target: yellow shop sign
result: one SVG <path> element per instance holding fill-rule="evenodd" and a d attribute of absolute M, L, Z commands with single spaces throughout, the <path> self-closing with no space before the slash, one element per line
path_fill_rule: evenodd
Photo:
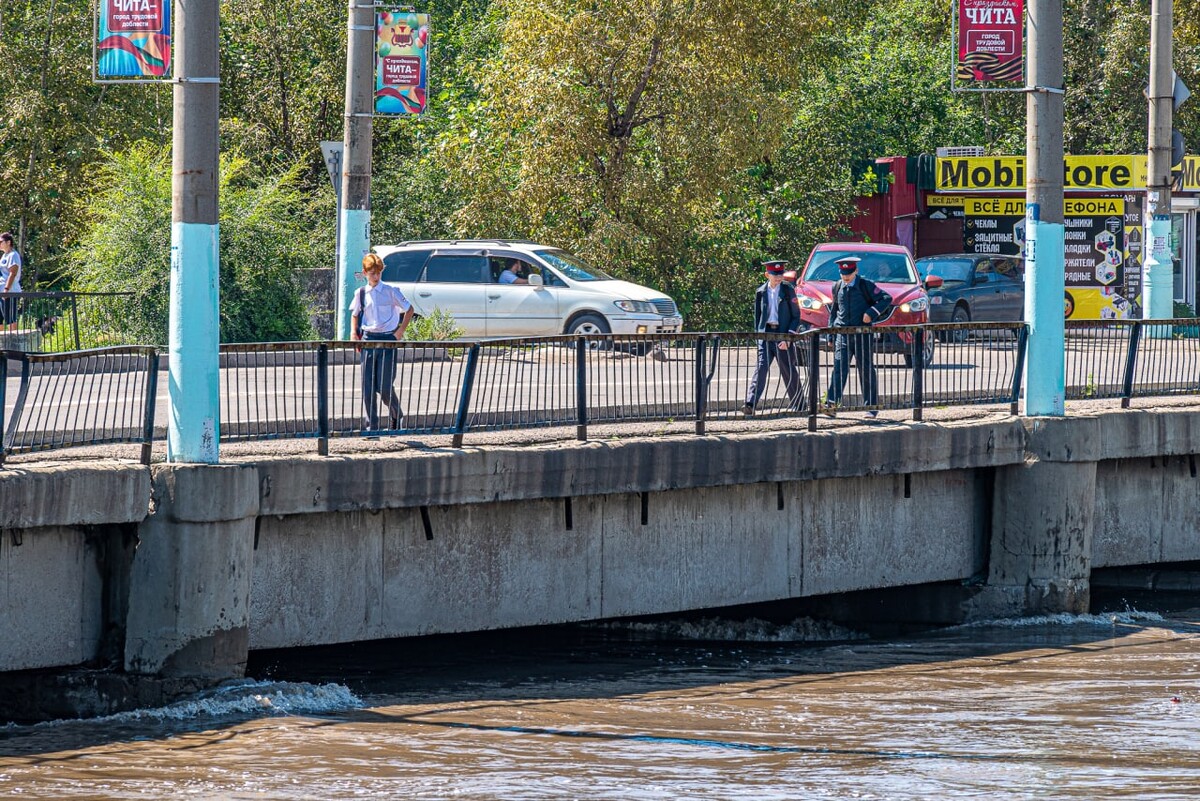
<path fill-rule="evenodd" d="M 1021 156 L 939 158 L 937 162 L 937 191 L 1016 190 L 1025 189 L 1025 158 Z M 1101 155 L 1077 156 L 1071 155 L 1064 158 L 1063 180 L 1065 190 L 1122 190 L 1141 189 L 1145 187 L 1145 158 L 1129 155 Z"/>

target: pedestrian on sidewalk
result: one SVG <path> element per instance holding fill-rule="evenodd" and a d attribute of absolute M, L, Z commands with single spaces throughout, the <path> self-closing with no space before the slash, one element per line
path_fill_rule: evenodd
<path fill-rule="evenodd" d="M 383 263 L 378 254 L 370 253 L 363 258 L 363 272 L 368 284 L 356 290 L 351 306 L 351 338 L 356 341 L 400 341 L 414 314 L 413 306 L 399 289 L 381 282 Z M 365 430 L 379 430 L 377 395 L 389 410 L 389 429 L 401 428 L 404 413 L 394 387 L 396 372 L 396 348 L 364 348 L 360 349 L 361 385 L 365 416 L 363 425 Z"/>
<path fill-rule="evenodd" d="M 761 334 L 797 334 L 801 321 L 796 289 L 782 279 L 788 262 L 776 260 L 763 262 L 767 281 L 756 290 L 754 305 L 755 331 Z M 746 416 L 753 415 L 766 385 L 769 368 L 772 361 L 776 362 L 784 382 L 791 410 L 799 409 L 803 395 L 803 382 L 798 366 L 798 349 L 792 347 L 786 339 L 773 339 L 759 338 L 757 345 L 757 364 L 747 391 L 743 412 Z"/>
<path fill-rule="evenodd" d="M 0 234 L 0 293 L 10 293 L 0 303 L 0 322 L 6 330 L 13 331 L 17 330 L 17 320 L 19 308 L 18 298 L 13 295 L 22 291 L 21 286 L 22 259 L 14 244 L 13 235 L 6 231 Z"/>
<path fill-rule="evenodd" d="M 892 304 L 890 295 L 862 276 L 858 275 L 859 256 L 847 256 L 837 260 L 841 278 L 831 290 L 830 327 L 835 329 L 850 327 L 869 326 L 888 315 Z M 828 416 L 834 417 L 848 379 L 851 358 L 855 359 L 864 405 L 868 407 L 877 406 L 877 373 L 873 364 L 872 333 L 836 333 L 834 347 L 834 365 L 823 411 Z M 871 407 L 867 414 L 874 418 L 878 412 Z"/>

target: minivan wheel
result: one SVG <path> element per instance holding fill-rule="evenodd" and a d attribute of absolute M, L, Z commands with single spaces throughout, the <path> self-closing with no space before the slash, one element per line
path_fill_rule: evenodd
<path fill-rule="evenodd" d="M 604 316 L 589 313 L 581 315 L 573 320 L 568 327 L 567 331 L 568 335 L 582 335 L 605 334 L 611 333 L 611 329 Z M 594 349 L 600 349 L 610 347 L 610 343 L 602 341 L 591 341 L 588 346 Z"/>

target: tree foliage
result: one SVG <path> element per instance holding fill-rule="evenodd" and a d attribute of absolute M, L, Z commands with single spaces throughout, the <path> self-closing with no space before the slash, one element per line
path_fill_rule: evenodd
<path fill-rule="evenodd" d="M 314 235 L 307 196 L 297 189 L 296 170 L 264 176 L 243 158 L 227 155 L 221 159 L 219 248 L 220 333 L 222 342 L 280 341 L 307 338 L 311 333 L 307 311 L 299 295 L 298 270 L 314 267 L 322 255 L 312 244 L 324 237 Z M 169 152 L 140 142 L 119 153 L 111 153 L 92 173 L 84 233 L 70 258 L 75 288 L 82 291 L 132 293 L 113 304 L 127 340 L 158 345 L 167 343 L 169 296 L 171 224 L 171 177 Z"/>
<path fill-rule="evenodd" d="M 859 3 L 804 0 L 433 0 L 419 9 L 433 14 L 428 112 L 419 118 L 377 119 L 374 125 L 373 233 L 375 241 L 462 236 L 538 239 L 571 248 L 618 276 L 659 287 L 678 299 L 690 327 L 740 327 L 749 322 L 748 299 L 764 257 L 802 261 L 814 243 L 842 235 L 866 166 L 879 156 L 929 154 L 942 145 L 982 145 L 991 153 L 1024 152 L 1025 96 L 950 92 L 952 3 L 947 0 L 869 0 Z M 0 3 L 0 228 L 18 232 L 31 287 L 95 284 L 96 245 L 121 243 L 145 264 L 166 265 L 170 228 L 137 226 L 169 212 L 168 173 L 146 166 L 171 142 L 171 86 L 98 85 L 91 82 L 91 2 L 48 0 L 44 4 Z M 332 266 L 334 199 L 320 155 L 320 140 L 342 138 L 346 7 L 331 3 L 285 4 L 275 0 L 228 0 L 221 4 L 221 144 L 235 170 L 222 201 L 222 240 L 232 267 L 266 255 L 269 264 Z M 1064 0 L 1065 142 L 1071 153 L 1143 153 L 1147 144 L 1148 0 Z M 1200 93 L 1200 20 L 1193 2 L 1175 3 L 1174 67 Z M 263 223 L 243 246 L 232 235 L 254 212 L 239 199 L 253 188 L 287 199 L 284 229 L 301 220 L 299 235 L 289 240 Z M 166 295 L 151 297 L 139 270 L 105 261 L 145 301 L 148 319 L 165 313 Z M 1175 117 L 1192 151 L 1200 152 L 1200 102 L 1192 100 Z M 228 320 L 240 319 L 248 271 L 223 290 Z M 229 337 L 284 335 L 240 323 L 226 327 Z M 105 207 L 116 202 L 131 204 L 123 216 Z M 133 172 L 123 178 L 111 173 L 115 163 Z"/>

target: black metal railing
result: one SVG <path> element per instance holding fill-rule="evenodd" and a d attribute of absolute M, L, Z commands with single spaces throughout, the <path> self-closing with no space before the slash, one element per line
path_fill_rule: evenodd
<path fill-rule="evenodd" d="M 970 323 L 946 325 L 811 330 L 802 334 L 713 333 L 563 336 L 452 342 L 306 342 L 223 345 L 220 358 L 220 436 L 222 441 L 315 438 L 323 454 L 331 437 L 448 434 L 460 445 L 467 433 L 573 426 L 577 438 L 587 439 L 590 426 L 663 421 L 690 421 L 701 435 L 709 422 L 789 417 L 815 431 L 822 414 L 892 410 L 921 419 L 924 409 L 979 404 L 1007 405 L 1015 414 L 1021 389 L 1028 330 L 1021 323 Z M 9 350 L 0 361 L 0 454 L 115 442 L 142 443 L 144 461 L 154 436 L 157 355 L 152 348 L 130 346 L 48 355 Z M 1126 407 L 1131 398 L 1200 393 L 1200 320 L 1067 322 L 1065 344 L 1067 399 L 1119 398 Z M 837 354 L 850 357 L 843 379 Z M 859 359 L 874 369 L 859 370 Z"/>
<path fill-rule="evenodd" d="M 132 293 L 56 292 L 0 293 L 0 349 L 34 353 L 66 352 L 104 347 L 151 343 L 130 343 L 125 322 Z"/>
<path fill-rule="evenodd" d="M 151 347 L 118 347 L 57 354 L 39 354 L 8 350 L 0 352 L 0 411 L 0 462 L 8 454 L 79 446 L 118 443 L 142 444 L 141 461 L 148 465 L 154 432 L 159 354 Z M 15 365 L 19 379 L 10 408 L 8 395 L 10 365 Z"/>

